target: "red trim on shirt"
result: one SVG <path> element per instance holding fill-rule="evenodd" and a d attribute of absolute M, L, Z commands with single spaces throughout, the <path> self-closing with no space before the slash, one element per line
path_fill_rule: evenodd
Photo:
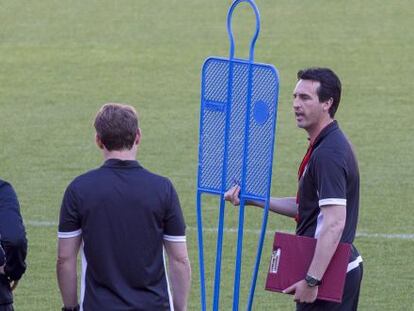
<path fill-rule="evenodd" d="M 304 157 L 299 167 L 298 172 L 298 182 L 299 182 L 304 173 L 306 167 L 310 159 L 311 155 L 313 151 L 313 146 L 314 145 L 310 144 Z M 298 206 L 299 204 L 299 186 L 298 189 L 296 198 L 296 202 Z M 298 222 L 299 222 L 299 212 L 295 217 L 295 221 Z"/>

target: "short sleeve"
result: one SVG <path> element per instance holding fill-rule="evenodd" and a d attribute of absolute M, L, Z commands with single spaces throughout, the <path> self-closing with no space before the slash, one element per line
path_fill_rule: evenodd
<path fill-rule="evenodd" d="M 16 193 L 11 185 L 11 184 L 2 181 L 0 184 L 0 231 L 2 236 L 2 240 L 10 240 L 10 241 L 22 239 L 25 237 L 25 230 L 20 212 L 20 206 L 17 197 Z"/>
<path fill-rule="evenodd" d="M 185 229 L 185 223 L 182 211 L 177 193 L 174 187 L 170 181 L 168 181 L 167 197 L 166 206 L 166 211 L 164 221 L 164 233 L 163 238 L 168 241 L 175 242 L 186 242 Z"/>
<path fill-rule="evenodd" d="M 315 177 L 315 185 L 317 188 L 319 200 L 319 205 L 320 207 L 328 205 L 341 205 L 346 206 L 346 168 L 341 157 L 334 154 L 319 154 L 315 159 L 314 168 L 313 173 Z"/>
<path fill-rule="evenodd" d="M 59 238 L 70 238 L 78 236 L 82 234 L 81 227 L 81 223 L 79 213 L 79 203 L 72 185 L 72 183 L 66 190 L 63 198 L 61 207 L 60 212 L 58 235 Z"/>

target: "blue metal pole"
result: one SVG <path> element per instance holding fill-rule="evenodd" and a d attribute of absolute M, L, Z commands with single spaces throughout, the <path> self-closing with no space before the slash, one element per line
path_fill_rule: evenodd
<path fill-rule="evenodd" d="M 262 224 L 260 236 L 258 244 L 256 259 L 255 265 L 254 267 L 250 290 L 248 299 L 247 310 L 250 311 L 252 307 L 253 303 L 254 296 L 256 283 L 260 264 L 262 251 L 266 232 L 268 215 L 269 205 L 269 198 L 265 203 L 265 207 L 264 207 Z"/>
<path fill-rule="evenodd" d="M 204 262 L 203 241 L 203 230 L 202 221 L 201 198 L 201 191 L 197 191 L 197 219 L 198 237 L 199 259 L 200 284 L 201 305 L 201 309 L 202 311 L 206 311 L 206 305 L 205 282 Z"/>
<path fill-rule="evenodd" d="M 213 311 L 217 311 L 219 306 L 220 284 L 221 262 L 221 257 L 222 243 L 224 224 L 224 208 L 225 206 L 224 193 L 226 190 L 227 173 L 228 155 L 228 145 L 227 143 L 229 135 L 231 110 L 233 75 L 233 64 L 230 60 L 229 65 L 227 95 L 226 116 L 225 131 L 224 142 L 225 140 L 224 154 L 223 159 L 224 159 L 222 175 L 221 188 L 220 206 L 219 217 L 219 224 L 217 242 L 216 262 L 215 277 L 214 287 L 213 304 Z"/>
<path fill-rule="evenodd" d="M 216 255 L 215 278 L 214 285 L 213 306 L 213 310 L 218 310 L 219 308 L 220 283 L 221 277 L 221 266 L 222 250 L 222 246 L 224 226 L 224 219 L 225 203 L 224 196 L 221 194 L 220 203 L 219 217 L 218 228 L 217 242 L 216 251 Z"/>
<path fill-rule="evenodd" d="M 243 244 L 244 216 L 245 202 L 243 198 L 240 203 L 239 212 L 239 216 L 238 235 L 236 255 L 235 274 L 234 282 L 233 301 L 233 311 L 237 311 L 239 307 L 239 299 L 240 283 L 240 279 L 242 263 L 242 252 Z"/>

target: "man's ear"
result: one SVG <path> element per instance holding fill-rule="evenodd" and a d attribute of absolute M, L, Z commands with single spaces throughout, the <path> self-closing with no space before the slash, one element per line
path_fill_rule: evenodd
<path fill-rule="evenodd" d="M 333 104 L 333 99 L 331 96 L 331 98 L 323 103 L 323 110 L 325 111 L 329 111 L 330 107 L 331 108 Z"/>
<path fill-rule="evenodd" d="M 141 141 L 142 133 L 140 128 L 138 128 L 137 131 L 135 138 L 134 144 L 135 143 L 137 145 L 139 145 L 140 141 Z"/>
<path fill-rule="evenodd" d="M 97 133 L 95 136 L 95 141 L 98 147 L 99 148 L 103 150 L 104 149 L 104 145 L 98 135 Z"/>

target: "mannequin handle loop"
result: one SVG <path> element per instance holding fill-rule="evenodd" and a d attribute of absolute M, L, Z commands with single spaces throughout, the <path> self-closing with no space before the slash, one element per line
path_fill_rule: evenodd
<path fill-rule="evenodd" d="M 229 56 L 230 60 L 234 59 L 234 51 L 235 49 L 234 38 L 231 25 L 233 12 L 237 5 L 243 2 L 247 2 L 252 8 L 255 14 L 256 18 L 256 30 L 250 44 L 249 62 L 253 62 L 254 60 L 254 52 L 255 44 L 259 34 L 260 30 L 260 14 L 258 9 L 254 1 L 255 0 L 235 0 L 229 9 L 227 17 L 227 29 L 229 37 L 230 45 L 230 54 Z"/>

